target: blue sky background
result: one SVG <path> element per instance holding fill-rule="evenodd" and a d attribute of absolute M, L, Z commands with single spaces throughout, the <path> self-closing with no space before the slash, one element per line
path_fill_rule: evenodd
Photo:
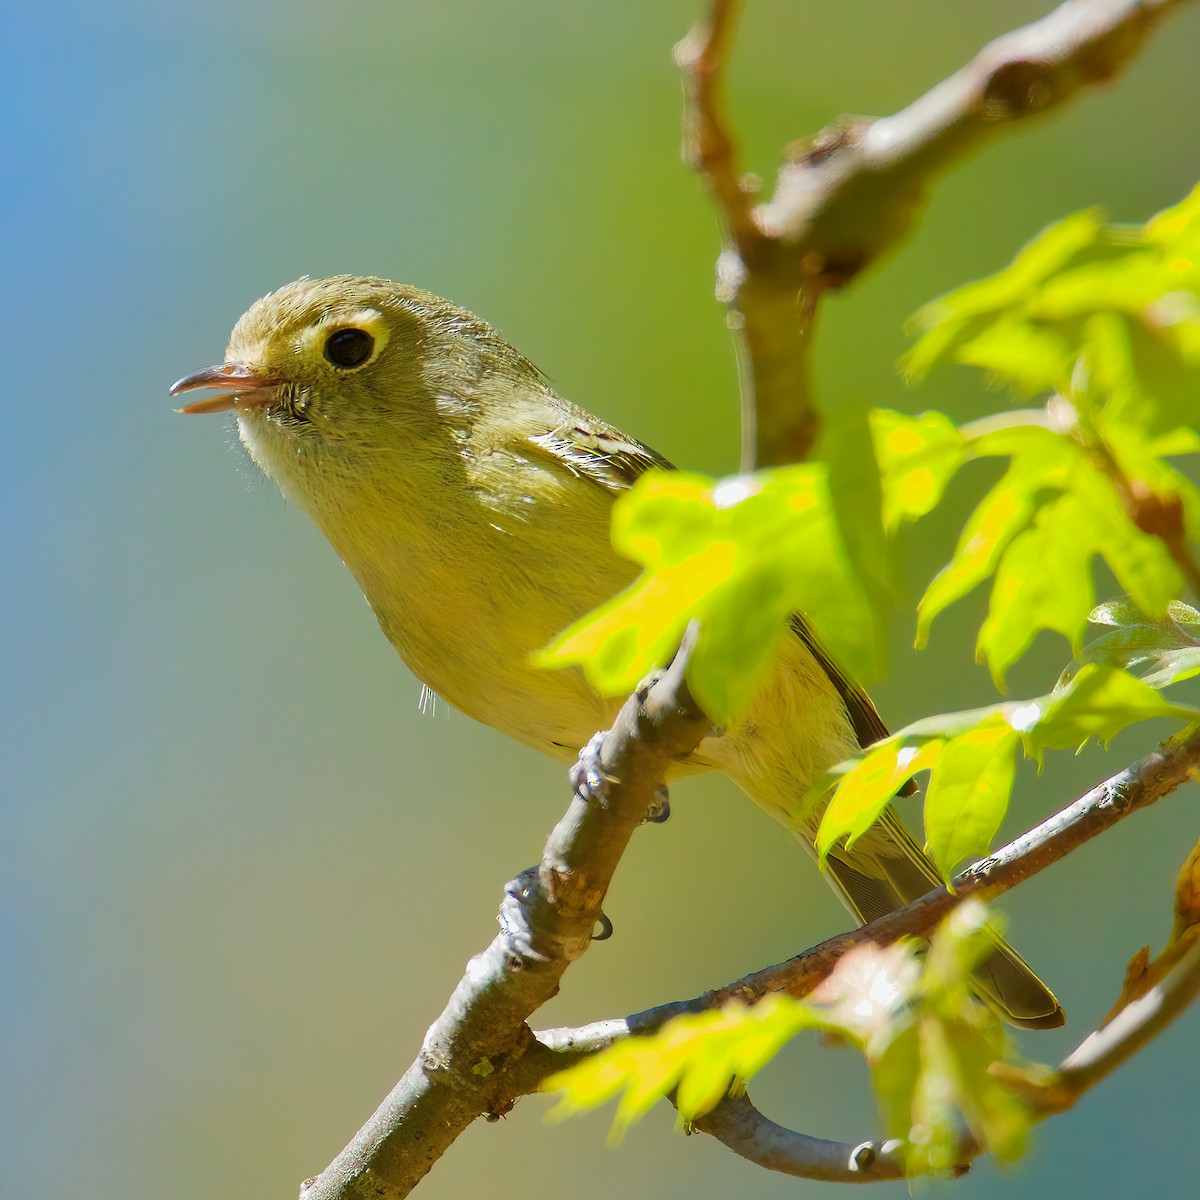
<path fill-rule="evenodd" d="M 689 467 L 723 472 L 736 466 L 735 366 L 711 287 L 717 235 L 707 200 L 678 157 L 679 84 L 669 59 L 696 6 L 319 0 L 89 5 L 59 1 L 10 11 L 0 57 L 5 122 L 3 323 L 8 344 L 0 491 L 4 552 L 0 788 L 0 1127 L 7 1194 L 29 1198 L 289 1195 L 333 1156 L 407 1065 L 469 956 L 490 939 L 502 883 L 533 860 L 566 797 L 561 769 L 454 714 L 419 715 L 417 689 L 330 549 L 255 474 L 223 419 L 180 419 L 165 394 L 172 379 L 221 357 L 230 326 L 256 296 L 303 273 L 368 272 L 409 280 L 456 298 L 494 321 L 571 396 Z M 1195 58 L 1200 12 L 1174 19 L 1121 82 L 990 148 L 941 183 L 912 242 L 824 313 L 817 373 L 827 404 L 947 405 L 965 416 L 995 402 L 964 372 L 907 395 L 894 372 L 907 314 L 944 288 L 998 266 L 1047 221 L 1094 202 L 1131 221 L 1175 201 L 1194 183 L 1200 154 Z M 844 926 L 844 915 L 790 839 L 719 779 L 677 786 L 672 822 L 639 834 L 608 905 L 618 936 L 577 964 L 543 1023 L 596 1019 L 693 993 L 791 953 Z M 732 100 L 750 165 L 770 179 L 780 147 L 843 113 L 891 112 L 958 65 L 984 40 L 1044 6 L 845 0 L 838 5 L 752 3 L 733 69 Z M 1127 956 L 1167 934 L 1172 876 L 1195 835 L 1194 795 L 1179 794 L 1026 887 L 1008 905 L 1015 941 L 1060 991 L 1071 1027 L 1021 1042 L 1030 1056 L 1053 1059 L 1111 1004 Z M 544 1101 L 526 1100 L 501 1124 L 472 1127 L 422 1187 L 422 1196 L 515 1195 L 567 1179 L 577 1197 L 784 1197 L 798 1185 L 750 1168 L 707 1139 L 676 1136 L 665 1106 L 616 1149 L 604 1145 L 608 1114 L 547 1127 Z M 1072 1113 L 1040 1130 L 1032 1157 L 1006 1174 L 985 1163 L 955 1189 L 962 1196 L 1186 1195 L 1195 1184 L 1196 1017 L 1192 1015 Z M 863 1069 L 850 1052 L 800 1046 L 755 1088 L 771 1115 L 821 1135 L 863 1138 L 876 1128 Z M 978 603 L 946 616 L 923 657 L 910 652 L 911 622 L 897 619 L 895 669 L 874 691 L 889 722 L 993 699 L 985 672 L 966 665 Z M 1147 733 L 1023 778 L 1007 831 L 1017 831 L 1142 750 Z M 956 519 L 988 480 L 982 472 L 957 485 L 945 517 L 919 526 L 907 543 L 913 595 L 950 552 Z M 1069 654 L 1048 635 L 1012 677 L 1013 694 L 1045 691 Z"/>

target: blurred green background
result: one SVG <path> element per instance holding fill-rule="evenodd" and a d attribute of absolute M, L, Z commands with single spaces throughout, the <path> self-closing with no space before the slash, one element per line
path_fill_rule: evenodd
<path fill-rule="evenodd" d="M 6 120 L 4 321 L 9 349 L 1 484 L 5 547 L 0 941 L 4 1190 L 11 1197 L 289 1196 L 339 1150 L 409 1062 L 468 958 L 491 938 L 502 883 L 533 860 L 567 797 L 562 770 L 455 714 L 420 715 L 418 692 L 329 548 L 253 471 L 224 419 L 182 420 L 164 393 L 174 377 L 221 358 L 229 327 L 256 296 L 303 273 L 370 272 L 420 283 L 486 314 L 570 395 L 685 465 L 721 473 L 736 466 L 735 366 L 712 285 L 717 239 L 712 210 L 678 155 L 679 84 L 669 56 L 699 5 L 263 0 L 53 2 L 9 11 L 0 74 Z M 824 312 L 818 369 L 826 404 L 942 405 L 963 416 L 996 402 L 964 371 L 906 395 L 894 373 L 905 315 L 942 289 L 999 266 L 1045 222 L 1092 202 L 1135 220 L 1181 197 L 1198 175 L 1197 10 L 1172 21 L 1119 83 L 987 150 L 941 183 L 912 242 Z M 785 956 L 845 926 L 845 916 L 790 838 L 717 778 L 677 785 L 672 822 L 639 833 L 607 905 L 618 932 L 576 966 L 542 1023 L 585 1021 L 688 995 Z M 780 147 L 841 114 L 892 111 L 965 60 L 985 39 L 1049 6 L 846 0 L 839 4 L 751 3 L 732 72 L 732 104 L 749 166 L 771 179 Z M 1032 1057 L 1055 1057 L 1112 1003 L 1127 956 L 1168 932 L 1171 879 L 1196 832 L 1193 794 L 1160 805 L 1020 890 L 1008 906 L 1015 941 L 1057 988 L 1073 1020 L 1067 1030 L 1022 1041 Z M 534 1098 L 497 1124 L 472 1127 L 421 1188 L 426 1198 L 566 1191 L 577 1197 L 779 1197 L 804 1186 L 751 1168 L 708 1139 L 674 1135 L 665 1105 L 615 1149 L 605 1146 L 608 1112 L 552 1127 Z M 1039 1131 L 1032 1156 L 1009 1173 L 984 1163 L 955 1190 L 966 1197 L 1194 1193 L 1197 1020 L 1192 1014 L 1074 1112 Z M 877 1128 L 863 1069 L 852 1052 L 799 1046 L 753 1089 L 769 1113 L 813 1133 L 859 1139 Z M 927 653 L 912 653 L 910 618 L 896 619 L 894 671 L 874 689 L 889 722 L 993 699 L 986 673 L 968 665 L 978 603 L 944 617 Z M 1006 831 L 1017 831 L 1140 751 L 1155 734 L 1144 730 L 1104 756 L 1062 757 L 1023 781 Z M 948 555 L 957 518 L 988 480 L 980 467 L 905 542 L 912 593 Z M 1011 679 L 1015 695 L 1046 690 L 1067 658 L 1063 643 L 1045 636 Z"/>

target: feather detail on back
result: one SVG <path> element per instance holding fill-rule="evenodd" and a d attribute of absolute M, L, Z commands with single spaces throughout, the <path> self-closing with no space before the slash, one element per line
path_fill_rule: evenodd
<path fill-rule="evenodd" d="M 615 429 L 580 412 L 569 414 L 568 419 L 549 431 L 531 438 L 533 445 L 561 462 L 576 475 L 589 478 L 612 491 L 627 491 L 640 476 L 653 467 L 670 470 L 672 465 L 650 448 L 625 436 Z"/>

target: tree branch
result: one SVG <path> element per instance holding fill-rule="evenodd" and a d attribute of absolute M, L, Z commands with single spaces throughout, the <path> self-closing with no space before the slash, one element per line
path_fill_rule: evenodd
<path fill-rule="evenodd" d="M 1159 1034 L 1200 995 L 1200 940 L 1193 940 L 1164 978 L 1145 994 L 1129 1002 L 1101 1027 L 1091 1033 L 1046 1080 L 1031 1080 L 998 1064 L 992 1071 L 1044 1117 L 1064 1111 L 1074 1105 L 1078 1099 Z"/>
<path fill-rule="evenodd" d="M 735 1000 L 750 1004 L 775 991 L 805 997 L 831 974 L 839 959 L 856 946 L 867 943 L 887 945 L 904 936 L 928 935 L 949 912 L 969 896 L 994 897 L 1010 890 L 1132 814 L 1164 797 L 1192 777 L 1200 779 L 1200 729 L 1190 729 L 1169 740 L 1146 757 L 1108 779 L 1050 818 L 954 877 L 952 892 L 938 888 L 897 910 L 856 929 L 835 936 L 791 958 L 693 998 L 660 1005 L 629 1016 L 576 1027 L 537 1031 L 538 1048 L 527 1055 L 521 1067 L 522 1086 L 531 1092 L 544 1077 L 631 1034 L 651 1034 L 675 1016 L 709 1010 Z"/>
<path fill-rule="evenodd" d="M 889 943 L 906 934 L 927 934 L 955 906 L 971 894 L 997 895 L 1026 880 L 1137 810 L 1148 806 L 1189 779 L 1200 778 L 1200 729 L 1189 729 L 1153 753 L 1092 790 L 1055 816 L 955 877 L 954 892 L 936 891 L 855 931 L 832 938 L 790 960 L 689 1000 L 659 1006 L 628 1017 L 578 1028 L 539 1031 L 538 1046 L 521 1064 L 522 1088 L 533 1089 L 544 1077 L 633 1034 L 652 1034 L 674 1016 L 708 1010 L 732 1000 L 753 1001 L 774 990 L 805 996 L 830 974 L 842 955 L 863 942 Z M 1161 1032 L 1200 995 L 1200 926 L 1191 923 L 1176 939 L 1177 954 L 1165 975 L 1145 994 L 1134 993 L 1101 1028 L 1091 1033 L 1054 1071 L 1041 1077 L 998 1063 L 992 1071 L 1043 1119 L 1067 1108 Z M 732 1151 L 764 1168 L 802 1178 L 849 1183 L 881 1182 L 905 1177 L 904 1144 L 896 1140 L 846 1143 L 816 1138 L 781 1126 L 760 1113 L 745 1095 L 729 1097 L 691 1127 L 715 1137 Z M 1193 855 L 1181 876 L 1177 913 L 1184 907 L 1191 921 Z M 963 1172 L 984 1148 L 967 1139 L 963 1141 L 957 1169 Z"/>
<path fill-rule="evenodd" d="M 819 419 L 811 388 L 809 348 L 819 300 L 826 290 L 843 286 L 905 236 L 935 175 L 1011 124 L 1063 104 L 1081 89 L 1111 79 L 1133 59 L 1154 23 L 1188 0 L 1069 0 L 1045 18 L 991 41 L 971 62 L 903 110 L 883 119 L 842 119 L 790 152 L 769 201 L 752 207 L 735 177 L 736 148 L 717 103 L 720 70 L 727 54 L 737 4 L 714 0 L 710 18 L 682 41 L 675 57 L 688 78 L 687 157 L 706 178 L 727 225 L 727 245 L 719 266 L 718 297 L 726 301 L 744 342 L 743 399 L 743 470 L 805 458 L 817 437 Z"/>
<path fill-rule="evenodd" d="M 926 934 L 968 894 L 996 895 L 1008 890 L 1200 773 L 1200 729 L 1187 730 L 1007 846 L 955 876 L 955 892 L 934 891 L 892 914 L 702 996 L 587 1026 L 531 1033 L 525 1019 L 554 994 L 566 967 L 586 949 L 614 870 L 636 825 L 659 803 L 659 781 L 668 764 L 691 751 L 710 729 L 688 694 L 683 680 L 692 633 L 669 670 L 627 702 L 610 731 L 593 740 L 577 768 L 581 791 L 549 839 L 541 865 L 510 883 L 500 915 L 501 934 L 471 963 L 446 1008 L 427 1034 L 421 1054 L 369 1121 L 328 1168 L 301 1188 L 302 1200 L 405 1197 L 477 1115 L 501 1116 L 552 1073 L 633 1033 L 651 1033 L 675 1015 L 712 1009 L 734 999 L 751 1002 L 775 990 L 803 997 L 830 974 L 842 955 L 865 941 L 887 944 L 906 934 Z M 745 1101 L 706 1115 L 695 1127 L 718 1137 L 738 1153 L 772 1169 L 813 1178 L 861 1182 L 900 1177 L 899 1142 L 847 1144 L 811 1138 L 776 1125 Z M 1071 1087 L 1082 1093 L 1153 1036 L 1193 998 L 1200 981 L 1194 947 L 1149 996 L 1136 1000 L 1095 1040 L 1089 1039 L 1048 1082 L 1012 1082 L 1049 1115 Z"/>
<path fill-rule="evenodd" d="M 991 1072 L 1018 1094 L 1042 1120 L 1072 1107 L 1088 1091 L 1159 1034 L 1200 995 L 1200 941 L 1195 941 L 1160 983 L 1147 994 L 1127 1005 L 1109 1024 L 1091 1034 L 1044 1080 L 1034 1080 L 1025 1072 L 1002 1063 L 994 1064 Z M 746 1095 L 728 1097 L 711 1112 L 692 1122 L 692 1128 L 712 1135 L 733 1152 L 769 1170 L 802 1178 L 846 1183 L 891 1182 L 906 1176 L 903 1142 L 895 1139 L 854 1144 L 816 1139 L 778 1125 L 758 1111 Z M 985 1149 L 968 1137 L 962 1142 L 956 1173 L 966 1173 L 973 1159 Z"/>
<path fill-rule="evenodd" d="M 557 992 L 562 973 L 588 947 L 611 878 L 635 828 L 659 803 L 662 775 L 673 761 L 690 753 L 711 728 L 687 691 L 684 675 L 694 637 L 691 628 L 670 668 L 628 700 L 610 730 L 593 739 L 572 775 L 578 792 L 547 842 L 541 863 L 508 885 L 499 916 L 501 932 L 484 952 L 472 959 L 443 1013 L 428 1031 L 418 1058 L 353 1140 L 321 1174 L 301 1185 L 302 1200 L 328 1200 L 368 1196 L 381 1200 L 406 1196 L 462 1131 L 481 1114 L 498 1117 L 513 1106 L 507 1071 L 535 1041 L 524 1020 Z"/>

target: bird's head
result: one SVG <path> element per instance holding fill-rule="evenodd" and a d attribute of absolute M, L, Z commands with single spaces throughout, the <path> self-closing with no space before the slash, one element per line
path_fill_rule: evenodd
<path fill-rule="evenodd" d="M 494 380 L 540 379 L 536 371 L 487 324 L 464 309 L 414 287 L 371 277 L 338 276 L 295 281 L 259 299 L 238 321 L 231 336 L 224 362 L 189 374 L 172 385 L 171 394 L 217 388 L 219 394 L 187 404 L 178 411 L 192 414 L 231 411 L 237 414 L 240 437 L 257 463 L 306 509 L 304 493 L 316 486 L 315 471 L 343 480 L 419 469 L 420 463 L 452 449 L 471 420 L 478 391 Z"/>

